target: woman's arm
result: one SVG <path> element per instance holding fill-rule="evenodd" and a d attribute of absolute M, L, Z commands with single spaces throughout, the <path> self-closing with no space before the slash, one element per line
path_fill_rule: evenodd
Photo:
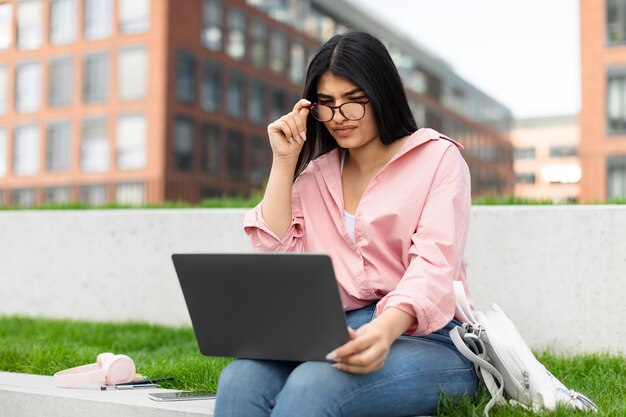
<path fill-rule="evenodd" d="M 292 194 L 293 178 L 299 154 L 306 139 L 306 120 L 309 111 L 307 107 L 310 103 L 308 100 L 302 99 L 294 106 L 293 110 L 268 126 L 268 135 L 273 154 L 273 161 L 262 205 L 262 216 L 266 224 L 275 235 L 282 238 L 292 223 L 292 209 L 291 202 Z"/>
<path fill-rule="evenodd" d="M 341 370 L 354 373 L 365 374 L 382 368 L 388 355 L 391 344 L 415 322 L 415 317 L 396 308 L 389 308 L 371 322 L 362 326 L 356 331 L 349 329 L 350 335 L 352 340 L 336 349 L 328 355 L 327 359 L 336 362 L 334 366 Z"/>

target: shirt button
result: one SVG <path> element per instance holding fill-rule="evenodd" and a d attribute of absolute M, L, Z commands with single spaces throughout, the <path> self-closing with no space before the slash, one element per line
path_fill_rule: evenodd
<path fill-rule="evenodd" d="M 380 182 L 381 180 L 381 176 L 376 176 L 375 179 L 376 182 Z"/>

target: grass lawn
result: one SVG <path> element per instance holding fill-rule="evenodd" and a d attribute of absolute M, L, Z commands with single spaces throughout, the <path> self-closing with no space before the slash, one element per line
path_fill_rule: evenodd
<path fill-rule="evenodd" d="M 5 371 L 49 375 L 66 368 L 94 362 L 97 354 L 106 351 L 130 355 L 137 367 L 137 372 L 153 377 L 175 376 L 174 382 L 162 384 L 167 388 L 215 391 L 220 372 L 231 360 L 227 358 L 209 358 L 200 354 L 191 328 L 175 328 L 137 323 L 100 323 L 16 317 L 0 317 L 0 370 Z M 540 360 L 569 387 L 574 388 L 590 396 L 601 407 L 598 416 L 615 417 L 626 417 L 626 357 L 605 354 L 562 357 L 545 352 L 538 355 Z M 459 403 L 443 398 L 438 416 L 482 416 L 482 410 L 488 399 L 483 392 L 476 400 L 464 400 Z M 518 408 L 501 406 L 493 409 L 490 415 L 508 417 L 543 415 L 564 416 L 585 416 L 585 413 L 560 410 L 555 413 L 533 413 Z"/>

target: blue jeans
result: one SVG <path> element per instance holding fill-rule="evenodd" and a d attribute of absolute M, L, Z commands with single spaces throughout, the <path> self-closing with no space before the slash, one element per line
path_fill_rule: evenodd
<path fill-rule="evenodd" d="M 417 337 L 403 335 L 393 343 L 383 369 L 364 375 L 347 373 L 336 369 L 326 362 L 289 362 L 237 359 L 225 368 L 220 377 L 214 417 L 341 417 L 384 417 L 420 415 L 435 413 L 441 393 L 454 397 L 475 394 L 478 382 L 472 363 L 459 354 L 448 336 L 448 331 L 460 323 L 454 319 L 445 328 L 426 336 Z M 346 313 L 348 325 L 355 329 L 372 320 L 375 309 L 373 305 Z"/>

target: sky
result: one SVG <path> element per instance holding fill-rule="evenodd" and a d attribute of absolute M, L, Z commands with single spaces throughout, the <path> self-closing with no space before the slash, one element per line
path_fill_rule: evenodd
<path fill-rule="evenodd" d="M 398 31 L 417 41 L 451 64 L 456 73 L 510 109 L 517 118 L 574 114 L 580 112 L 580 84 L 579 17 L 578 0 L 349 0 L 377 18 L 393 25 Z"/>

